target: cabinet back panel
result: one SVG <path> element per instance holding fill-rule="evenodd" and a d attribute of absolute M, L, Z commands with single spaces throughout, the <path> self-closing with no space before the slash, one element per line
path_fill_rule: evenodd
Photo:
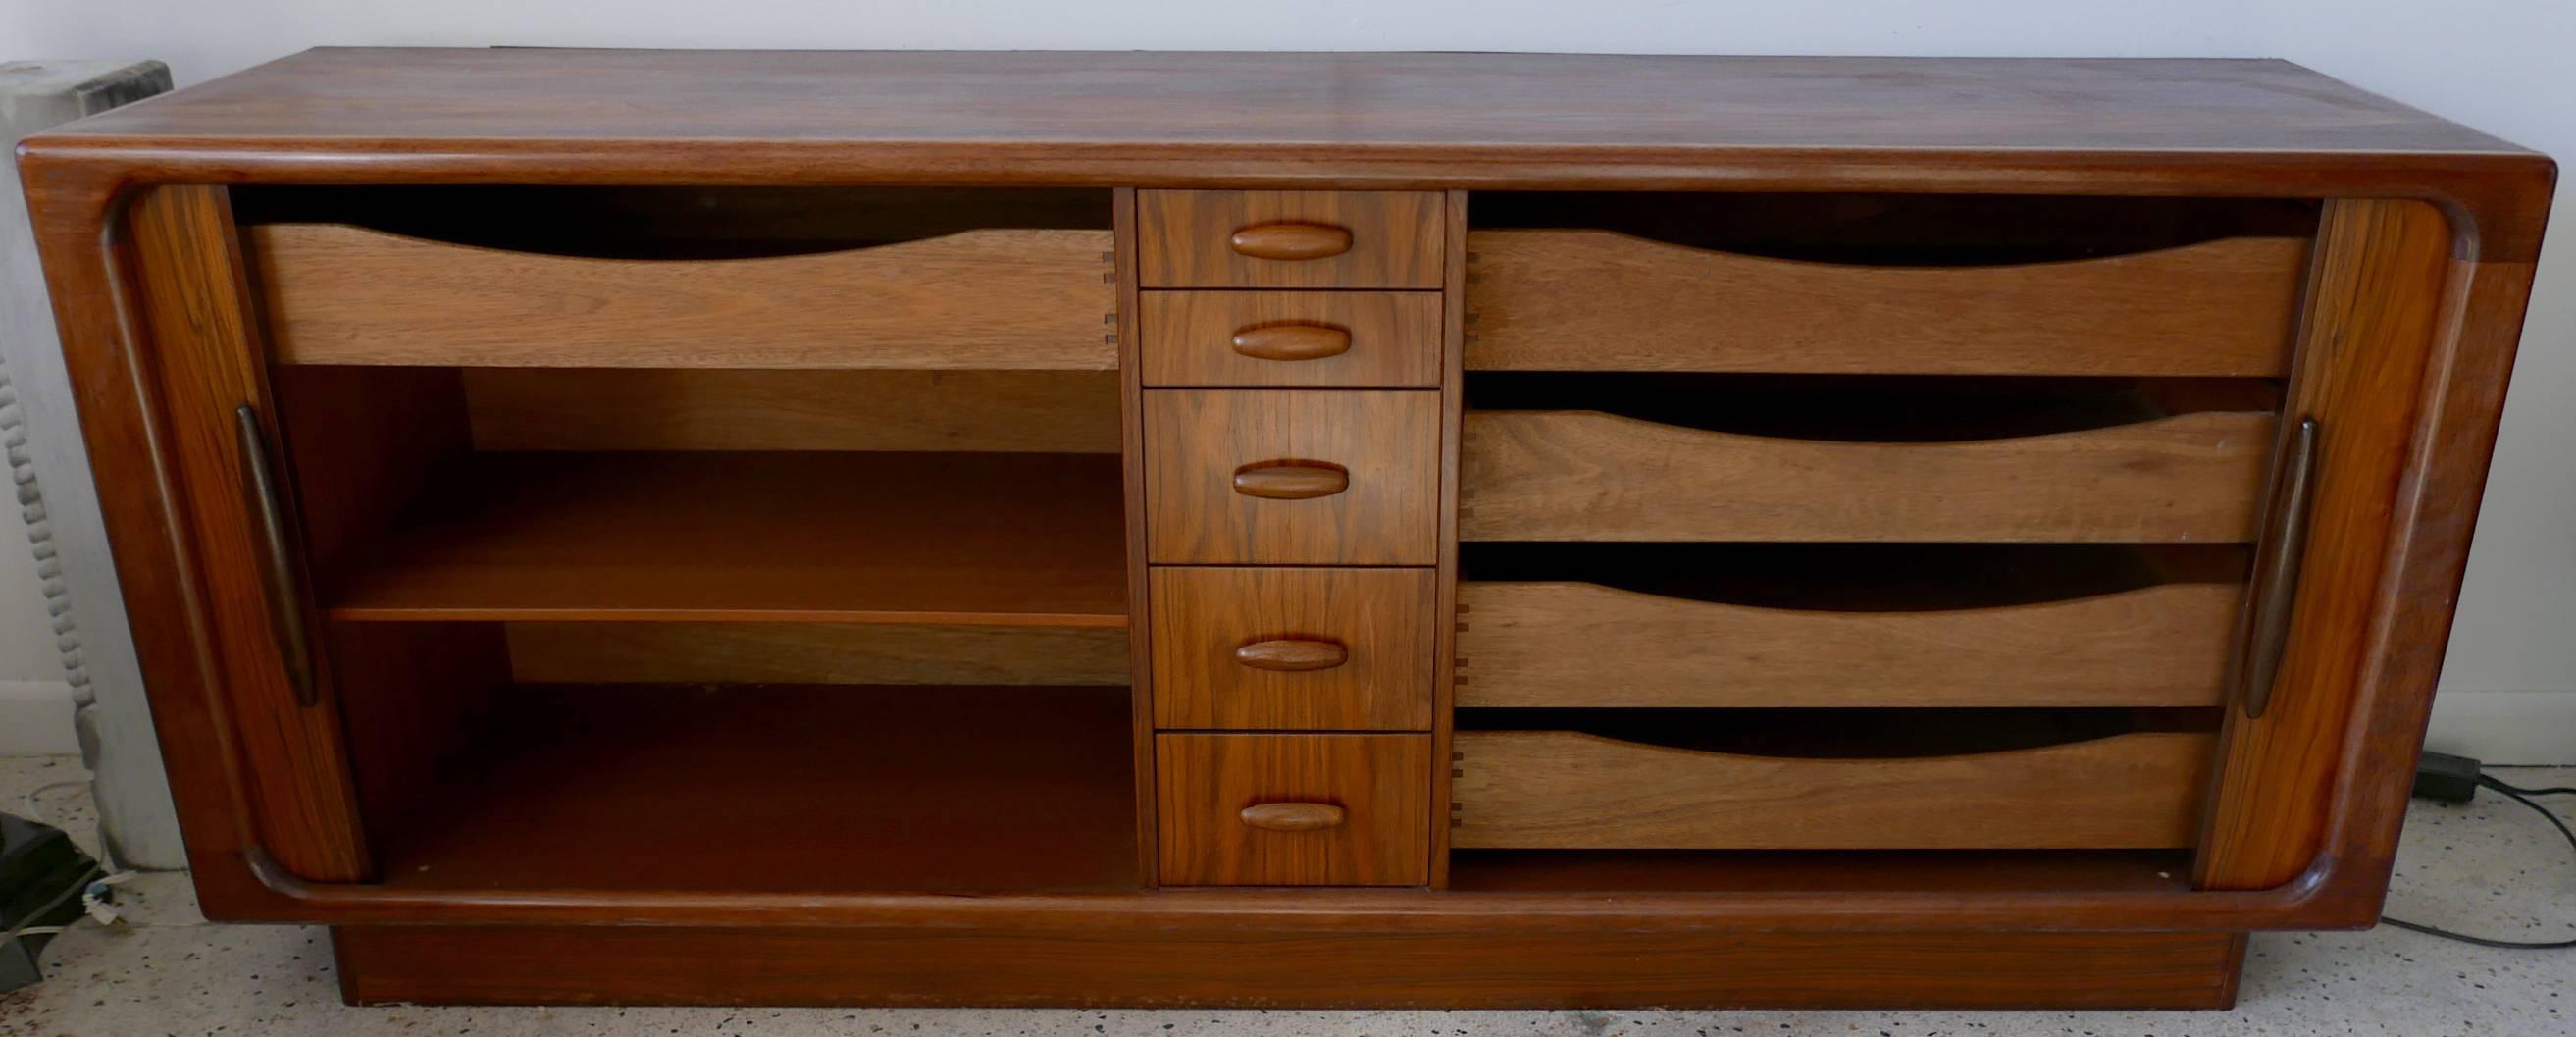
<path fill-rule="evenodd" d="M 762 683 L 896 685 L 1127 685 L 1131 671 L 1126 630 L 1116 628 L 716 623 L 506 623 L 511 674 L 519 683 L 622 684 Z"/>
<path fill-rule="evenodd" d="M 467 369 L 463 376 L 476 447 L 488 450 L 836 450 L 1115 453 L 1120 449 L 1116 372 L 708 370 L 704 369 L 502 369 Z"/>

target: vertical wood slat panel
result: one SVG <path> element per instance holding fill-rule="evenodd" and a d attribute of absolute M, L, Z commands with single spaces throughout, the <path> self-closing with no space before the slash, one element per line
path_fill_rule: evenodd
<path fill-rule="evenodd" d="M 1431 743 L 1431 796 L 1428 886 L 1445 890 L 1449 885 L 1452 812 L 1454 709 L 1458 676 L 1457 636 L 1464 624 L 1459 589 L 1460 458 L 1464 405 L 1463 385 L 1469 197 L 1466 191 L 1447 191 L 1443 213 L 1444 252 L 1437 564 L 1436 642 Z"/>
<path fill-rule="evenodd" d="M 319 706 L 298 707 L 279 657 L 260 571 L 261 536 L 244 483 L 245 461 L 237 445 L 234 409 L 249 403 L 277 436 L 227 194 L 219 187 L 163 187 L 138 197 L 127 216 L 137 297 L 159 384 L 159 403 L 192 537 L 203 636 L 208 637 L 246 772 L 260 844 L 281 866 L 311 881 L 365 880 L 370 868 L 337 708 L 326 691 Z"/>
<path fill-rule="evenodd" d="M 2448 222 L 2437 207 L 2417 201 L 2337 200 L 2326 205 L 2282 428 L 2285 433 L 2306 416 L 2321 421 L 2314 503 L 2287 649 L 2268 709 L 2259 721 L 2244 718 L 2240 703 L 2230 703 L 2195 880 L 2204 889 L 2268 889 L 2289 881 L 2309 866 L 2329 825 L 2344 738 L 2369 653 L 2371 617 L 2385 605 L 2383 574 L 2399 480 L 2404 472 L 2427 354 L 2434 345 L 2452 243 Z"/>
<path fill-rule="evenodd" d="M 1113 193 L 1113 277 L 1116 281 L 1114 327 L 1109 333 L 1117 348 L 1128 582 L 1130 686 L 1140 884 L 1148 889 L 1159 885 L 1157 754 L 1155 742 L 1146 475 L 1140 289 L 1137 258 L 1139 243 L 1137 191 L 1122 187 Z"/>

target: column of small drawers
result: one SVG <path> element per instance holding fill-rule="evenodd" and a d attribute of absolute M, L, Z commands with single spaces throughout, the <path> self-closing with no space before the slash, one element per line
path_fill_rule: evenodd
<path fill-rule="evenodd" d="M 1427 880 L 1438 543 L 1443 196 L 1429 192 L 1139 191 L 1137 229 L 1151 686 L 1154 721 L 1158 881 L 1166 885 L 1419 885 Z"/>

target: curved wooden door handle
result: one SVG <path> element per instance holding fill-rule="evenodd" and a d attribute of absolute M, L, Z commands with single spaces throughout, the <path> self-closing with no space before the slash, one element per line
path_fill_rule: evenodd
<path fill-rule="evenodd" d="M 1348 489 L 1350 476 L 1344 467 L 1323 462 L 1303 461 L 1275 461 L 1255 463 L 1238 468 L 1232 478 L 1232 487 L 1239 494 L 1263 499 L 1298 500 L 1318 498 L 1338 494 Z"/>
<path fill-rule="evenodd" d="M 293 544 L 286 507 L 271 466 L 260 416 L 249 403 L 237 406 L 237 445 L 241 456 L 245 490 L 256 515 L 261 536 L 260 573 L 278 655 L 297 706 L 310 709 L 320 704 L 320 691 L 316 680 L 311 636 L 306 623 L 307 610 L 295 566 L 296 549 Z"/>
<path fill-rule="evenodd" d="M 2293 428 L 2284 458 L 2276 465 L 2266 512 L 2267 529 L 2256 549 L 2255 571 L 2240 620 L 2228 699 L 2240 703 L 2246 719 L 2260 719 L 2267 713 L 2286 653 L 2311 516 L 2321 429 L 2318 419 L 2307 417 Z"/>
<path fill-rule="evenodd" d="M 1348 329 L 1325 324 L 1291 323 L 1247 328 L 1236 332 L 1231 339 L 1232 351 L 1250 358 L 1280 361 L 1299 361 L 1321 359 L 1343 354 L 1351 348 L 1352 336 Z"/>
<path fill-rule="evenodd" d="M 1241 256 L 1266 260 L 1297 261 L 1328 258 L 1348 252 L 1354 243 L 1352 233 L 1345 228 L 1321 224 L 1281 222 L 1255 225 L 1236 230 L 1229 240 L 1230 247 Z"/>
<path fill-rule="evenodd" d="M 1283 802 L 1256 805 L 1244 808 L 1240 815 L 1244 823 L 1252 827 L 1271 831 L 1292 832 L 1316 831 L 1340 826 L 1347 819 L 1343 807 L 1325 803 Z"/>
<path fill-rule="evenodd" d="M 1346 664 L 1350 651 L 1342 644 L 1333 640 L 1288 638 L 1257 641 L 1238 647 L 1234 653 L 1235 660 L 1244 667 L 1275 672 L 1301 672 L 1331 669 Z"/>

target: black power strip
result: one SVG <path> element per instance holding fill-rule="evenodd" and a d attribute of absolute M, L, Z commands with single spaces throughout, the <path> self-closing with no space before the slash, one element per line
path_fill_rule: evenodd
<path fill-rule="evenodd" d="M 31 984 L 39 979 L 38 957 L 48 936 L 22 934 L 19 930 L 67 924 L 83 915 L 79 892 L 101 873 L 93 860 L 77 848 L 69 837 L 56 828 L 0 813 L 0 993 Z"/>
<path fill-rule="evenodd" d="M 2469 803 L 2482 782 L 2482 763 L 2469 757 L 2425 751 L 2422 755 L 2416 773 L 2412 794 L 2416 798 L 2455 803 Z"/>

